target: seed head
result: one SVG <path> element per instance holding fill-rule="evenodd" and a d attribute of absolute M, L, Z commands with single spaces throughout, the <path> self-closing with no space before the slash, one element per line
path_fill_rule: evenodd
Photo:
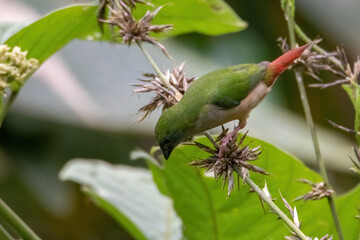
<path fill-rule="evenodd" d="M 193 144 L 211 154 L 209 158 L 197 161 L 191 162 L 190 165 L 205 169 L 207 171 L 213 171 L 216 179 L 223 177 L 223 188 L 228 182 L 228 195 L 229 197 L 234 187 L 234 179 L 233 172 L 240 167 L 243 179 L 249 176 L 249 171 L 251 171 L 263 174 L 268 174 L 265 170 L 250 163 L 251 161 L 255 161 L 261 153 L 260 146 L 251 149 L 248 145 L 243 146 L 244 139 L 246 138 L 247 132 L 237 142 L 240 128 L 238 125 L 232 132 L 228 133 L 228 129 L 223 129 L 223 131 L 216 140 L 210 139 L 213 146 L 209 147 L 195 141 Z"/>
<path fill-rule="evenodd" d="M 100 27 L 103 32 L 103 22 L 100 20 L 106 19 L 106 11 L 107 7 L 112 7 L 110 8 L 115 9 L 120 5 L 124 5 L 130 8 L 135 8 L 136 6 L 136 4 L 144 4 L 151 5 L 150 3 L 144 0 L 100 0 L 99 3 L 98 15 L 97 16 Z"/>
<path fill-rule="evenodd" d="M 169 86 L 165 86 L 164 82 L 161 76 L 155 74 L 151 74 L 147 73 L 142 75 L 147 78 L 139 80 L 144 83 L 133 84 L 134 87 L 140 87 L 132 91 L 134 94 L 150 92 L 155 92 L 155 96 L 151 99 L 150 103 L 141 108 L 138 112 L 143 114 L 138 121 L 142 121 L 152 112 L 158 108 L 162 108 L 163 111 L 177 103 L 188 88 L 189 86 L 195 79 L 194 77 L 188 78 L 184 70 L 185 62 L 180 65 L 176 67 L 171 70 L 167 70 L 164 75 Z"/>
<path fill-rule="evenodd" d="M 153 11 L 147 11 L 145 15 L 141 19 L 137 20 L 133 17 L 131 8 L 123 1 L 119 1 L 120 8 L 112 3 L 108 4 L 110 15 L 107 19 L 100 18 L 99 21 L 105 23 L 109 24 L 113 29 L 112 31 L 114 32 L 114 27 L 118 27 L 118 32 L 114 34 L 114 37 L 118 37 L 122 38 L 123 43 L 130 45 L 136 43 L 147 42 L 156 46 L 160 48 L 164 53 L 167 57 L 171 58 L 165 47 L 155 38 L 149 35 L 152 33 L 161 33 L 170 31 L 172 29 L 172 25 L 152 25 L 151 23 L 154 18 L 161 9 L 162 5 Z M 104 14 L 99 13 L 99 16 L 103 16 Z"/>
<path fill-rule="evenodd" d="M 308 193 L 297 198 L 294 200 L 298 200 L 303 199 L 304 201 L 311 200 L 317 200 L 321 199 L 325 197 L 329 197 L 334 195 L 335 194 L 334 190 L 328 188 L 324 182 L 316 183 L 314 183 L 306 179 L 300 179 L 299 182 L 308 184 L 312 186 L 312 190 Z"/>

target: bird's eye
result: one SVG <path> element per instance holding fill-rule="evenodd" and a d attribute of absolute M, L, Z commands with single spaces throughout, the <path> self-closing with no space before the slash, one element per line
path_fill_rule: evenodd
<path fill-rule="evenodd" d="M 164 143 L 165 144 L 169 144 L 170 143 L 170 139 L 169 138 L 165 138 Z"/>

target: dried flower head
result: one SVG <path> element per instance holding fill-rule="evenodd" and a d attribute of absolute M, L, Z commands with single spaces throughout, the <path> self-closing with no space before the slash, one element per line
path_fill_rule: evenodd
<path fill-rule="evenodd" d="M 106 19 L 106 11 L 107 7 L 111 7 L 113 9 L 117 8 L 117 6 L 125 5 L 129 7 L 130 8 L 135 8 L 136 6 L 136 4 L 144 4 L 151 5 L 150 3 L 144 0 L 100 0 L 99 2 L 99 6 L 98 11 L 97 18 L 100 25 L 101 30 L 103 31 L 103 22 L 100 20 Z"/>
<path fill-rule="evenodd" d="M 288 210 L 290 213 L 292 217 L 292 220 L 295 226 L 300 229 L 301 227 L 301 221 L 299 221 L 298 213 L 297 212 L 296 207 L 292 208 L 290 204 L 287 201 L 282 195 L 281 192 L 279 192 L 283 202 L 285 206 Z M 292 236 L 285 236 L 285 239 L 288 240 L 300 240 L 302 239 L 298 237 L 296 233 L 291 231 Z M 325 236 L 320 239 L 321 240 L 332 240 L 333 238 L 333 236 L 329 236 L 327 233 Z M 316 238 L 306 237 L 310 240 L 319 240 L 319 238 L 315 237 Z"/>
<path fill-rule="evenodd" d="M 311 200 L 317 200 L 321 199 L 325 197 L 329 197 L 334 195 L 335 194 L 334 190 L 328 188 L 324 182 L 316 183 L 314 183 L 306 179 L 298 179 L 299 182 L 308 184 L 312 186 L 312 190 L 308 193 L 297 198 L 294 200 L 298 200 L 303 199 L 304 201 Z"/>
<path fill-rule="evenodd" d="M 119 37 L 122 38 L 123 43 L 130 45 L 136 43 L 147 42 L 156 46 L 160 48 L 164 53 L 167 56 L 171 59 L 171 58 L 165 47 L 153 37 L 149 35 L 152 33 L 160 33 L 167 32 L 172 29 L 172 25 L 152 25 L 151 23 L 154 18 L 161 9 L 162 5 L 153 11 L 147 11 L 145 15 L 141 19 L 137 20 L 133 17 L 131 8 L 122 1 L 118 1 L 120 6 L 121 7 L 108 5 L 110 16 L 106 19 L 101 19 L 98 21 L 106 23 L 113 27 L 117 27 L 119 29 L 115 37 Z M 101 16 L 104 14 L 98 14 Z"/>
<path fill-rule="evenodd" d="M 352 170 L 357 173 L 360 174 L 360 149 L 358 148 L 353 147 L 353 148 L 355 155 L 356 159 L 354 161 L 354 159 L 350 157 L 350 158 L 354 165 L 351 169 Z"/>
<path fill-rule="evenodd" d="M 236 171 L 237 173 L 239 168 L 243 178 L 249 177 L 249 170 L 255 172 L 263 174 L 268 174 L 265 170 L 250 163 L 251 161 L 255 161 L 261 153 L 260 146 L 251 149 L 248 145 L 242 146 L 244 139 L 246 138 L 247 132 L 237 141 L 240 128 L 238 125 L 232 132 L 228 133 L 228 129 L 223 129 L 223 131 L 215 141 L 209 135 L 209 138 L 213 146 L 209 147 L 195 141 L 193 144 L 211 154 L 210 158 L 192 162 L 190 164 L 197 167 L 206 169 L 206 171 L 213 171 L 216 179 L 223 177 L 223 188 L 228 182 L 228 195 L 229 197 L 234 187 L 234 179 L 233 172 Z"/>
<path fill-rule="evenodd" d="M 339 64 L 335 67 L 333 68 L 333 72 L 340 76 L 341 78 L 329 83 L 317 84 L 313 84 L 309 85 L 312 87 L 316 87 L 325 88 L 341 84 L 355 84 L 359 82 L 360 74 L 360 60 L 359 56 L 356 62 L 355 61 L 352 68 L 350 64 L 348 61 L 348 59 L 344 50 L 342 47 L 337 47 L 337 54 L 335 58 L 336 60 Z"/>
<path fill-rule="evenodd" d="M 323 53 L 319 53 L 311 49 L 313 48 L 309 48 L 305 50 L 301 57 L 297 59 L 294 63 L 294 67 L 296 67 L 304 69 L 304 73 L 308 75 L 317 80 L 322 81 L 318 76 L 319 72 L 323 70 L 326 71 L 330 71 L 336 74 L 341 74 L 331 62 L 329 58 L 336 56 L 338 56 L 338 52 Z M 291 49 L 287 42 L 286 38 L 278 38 L 279 46 L 284 53 Z M 323 40 L 319 39 L 316 39 L 312 41 L 312 45 L 317 44 Z"/>
<path fill-rule="evenodd" d="M 358 57 L 356 62 L 354 62 L 353 67 L 352 69 L 351 66 L 349 62 L 346 54 L 344 48 L 340 47 L 337 47 L 338 59 L 342 65 L 345 78 L 344 80 L 346 80 L 350 83 L 355 83 L 359 81 L 360 75 L 360 58 Z"/>
<path fill-rule="evenodd" d="M 11 87 L 13 91 L 17 90 L 21 87 L 28 76 L 35 71 L 39 65 L 38 60 L 33 58 L 31 59 L 26 59 L 27 51 L 21 51 L 20 47 L 15 47 L 11 50 L 10 46 L 4 45 L 0 45 L 0 92 L 5 95 L 5 88 Z"/>
<path fill-rule="evenodd" d="M 167 70 L 164 75 L 160 76 L 156 74 L 144 74 L 142 75 L 148 79 L 140 79 L 144 83 L 133 84 L 134 87 L 140 87 L 132 91 L 134 94 L 150 92 L 155 92 L 155 97 L 153 97 L 150 103 L 141 108 L 138 113 L 143 113 L 139 120 L 140 122 L 144 119 L 152 112 L 158 108 L 162 108 L 164 110 L 172 106 L 178 102 L 189 86 L 195 79 L 194 77 L 188 78 L 184 70 L 185 62 L 180 65 L 175 67 L 171 70 Z M 166 80 L 167 85 L 166 86 L 163 79 L 164 76 Z"/>

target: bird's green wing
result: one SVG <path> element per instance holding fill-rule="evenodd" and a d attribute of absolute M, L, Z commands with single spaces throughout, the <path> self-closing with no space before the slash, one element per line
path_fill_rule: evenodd
<path fill-rule="evenodd" d="M 222 71 L 213 79 L 215 88 L 213 91 L 213 97 L 211 103 L 215 105 L 224 109 L 227 109 L 235 107 L 239 105 L 243 99 L 245 99 L 248 95 L 262 79 L 265 73 L 267 66 L 256 64 L 243 64 L 235 66 L 227 68 L 226 67 L 226 71 Z"/>

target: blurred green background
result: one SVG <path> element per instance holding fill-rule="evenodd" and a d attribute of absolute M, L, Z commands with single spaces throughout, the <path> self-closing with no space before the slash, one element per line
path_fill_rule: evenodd
<path fill-rule="evenodd" d="M 128 84 L 135 82 L 143 72 L 152 72 L 151 68 L 138 49 L 112 45 L 108 43 L 74 41 L 46 62 L 24 87 L 0 130 L 0 196 L 44 239 L 131 239 L 115 221 L 94 206 L 75 184 L 60 182 L 58 172 L 69 159 L 80 157 L 102 159 L 112 163 L 119 163 L 145 167 L 143 162 L 129 160 L 129 152 L 138 147 L 148 149 L 155 144 L 153 129 L 160 112 L 156 113 L 140 124 L 136 123 L 136 111 L 149 100 L 150 95 L 139 98 L 131 94 L 132 87 Z M 228 0 L 229 5 L 250 25 L 242 32 L 216 37 L 210 37 L 197 34 L 188 34 L 163 42 L 177 62 L 187 61 L 187 72 L 192 76 L 199 76 L 221 66 L 275 59 L 281 53 L 275 39 L 287 36 L 287 27 L 278 1 L 242 0 Z M 250 117 L 248 127 L 251 135 L 265 139 L 299 157 L 309 166 L 316 170 L 311 138 L 306 126 L 296 84 L 291 72 L 287 72 L 279 80 L 270 95 Z M 331 128 L 325 119 L 329 119 L 348 127 L 353 127 L 354 111 L 349 100 L 340 87 L 335 87 L 324 90 L 307 88 L 315 121 L 318 125 L 322 151 L 330 172 L 331 181 L 340 194 L 352 187 L 360 180 L 348 171 L 350 165 L 351 146 L 355 144 L 353 136 Z M 296 20 L 311 37 L 321 36 L 325 40 L 321 45 L 329 50 L 342 43 L 353 61 L 360 52 L 360 17 L 358 13 L 360 2 L 356 0 L 322 0 L 316 1 L 305 0 L 298 1 Z M 56 8 L 85 1 L 25 0 L 0 0 L 0 22 L 15 22 L 32 21 Z M 147 46 L 162 68 L 173 66 L 158 50 Z M 305 78 L 306 83 L 314 83 L 313 79 Z M 325 79 L 329 79 L 329 75 L 321 75 Z"/>

